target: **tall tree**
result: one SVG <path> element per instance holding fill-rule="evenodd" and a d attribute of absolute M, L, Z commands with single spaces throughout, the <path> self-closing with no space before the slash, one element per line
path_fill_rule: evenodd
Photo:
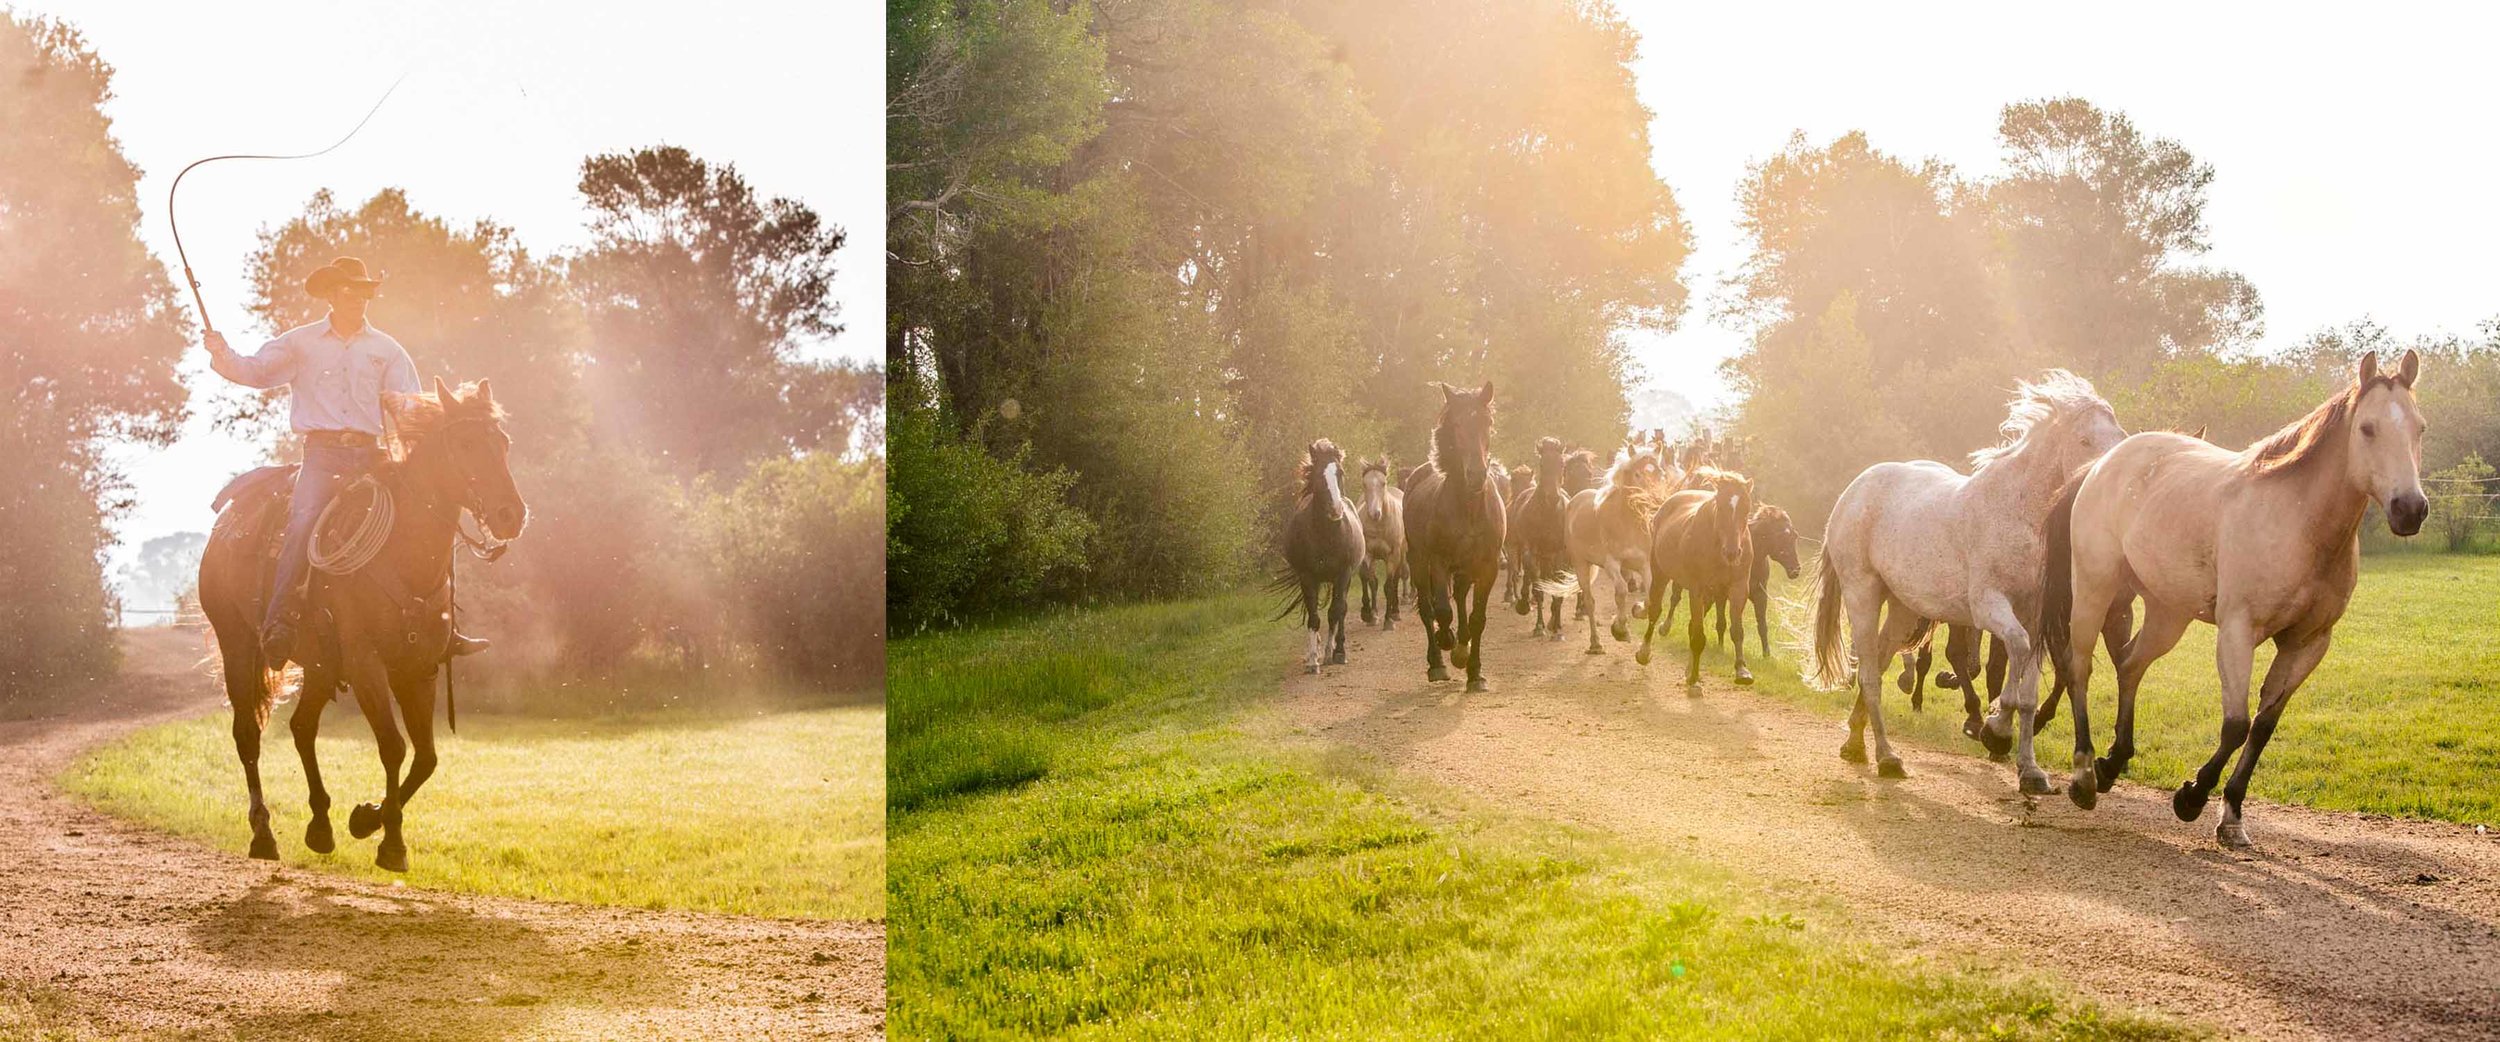
<path fill-rule="evenodd" d="M 157 446 L 171 442 L 184 411 L 185 392 L 174 371 L 190 336 L 171 282 L 138 238 L 137 169 L 124 157 L 103 111 L 114 73 L 75 30 L 61 23 L 0 11 L 0 173 L 0 361 L 0 496 L 0 662 L 0 700 L 69 678 L 95 675 L 112 665 L 111 602 L 101 567 L 109 517 L 123 507 L 120 481 L 103 456 L 104 444 L 115 439 Z"/>

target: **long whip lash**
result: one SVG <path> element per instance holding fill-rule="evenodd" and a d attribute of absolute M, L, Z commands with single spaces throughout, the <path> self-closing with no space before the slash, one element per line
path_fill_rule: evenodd
<path fill-rule="evenodd" d="M 184 274 L 201 317 L 204 331 L 214 332 L 214 327 L 200 293 L 200 283 L 187 259 L 176 215 L 176 194 L 184 176 L 200 166 L 217 161 L 239 159 L 270 160 L 296 160 L 313 158 L 327 154 L 343 146 L 365 127 L 406 77 L 404 72 L 382 95 L 355 126 L 334 143 L 317 151 L 287 155 L 265 154 L 227 154 L 208 157 L 192 162 L 178 173 L 168 191 L 168 219 Z"/>

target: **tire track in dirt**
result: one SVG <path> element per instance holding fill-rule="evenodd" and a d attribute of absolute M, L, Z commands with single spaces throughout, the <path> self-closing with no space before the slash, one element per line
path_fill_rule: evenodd
<path fill-rule="evenodd" d="M 1513 809 L 1704 857 L 1768 884 L 1832 898 L 1881 939 L 2049 971 L 2099 998 L 2269 1039 L 2500 1039 L 2500 833 L 2478 836 L 2471 828 L 2251 802 L 2252 853 L 2223 851 L 2211 832 L 2220 801 L 2197 824 L 2176 821 L 2167 790 L 2124 780 L 2088 813 L 2057 796 L 2030 803 L 2016 793 L 2012 769 L 1978 754 L 1903 747 L 1911 778 L 1891 781 L 1837 757 L 1846 722 L 1728 686 L 1725 653 L 1706 656 L 1700 695 L 1684 688 L 1681 641 L 1645 669 L 1632 662 L 1632 646 L 1608 641 L 1604 656 L 1587 656 L 1577 629 L 1560 644 L 1529 637 L 1527 620 L 1502 611 L 1486 627 L 1487 694 L 1424 681 L 1420 626 L 1352 630 L 1348 665 L 1284 681 L 1283 723 L 1301 733 Z M 2063 749 L 2046 751 L 2052 773 L 2062 778 Z M 1757 670 L 1797 668 L 1789 657 Z"/>
<path fill-rule="evenodd" d="M 54 790 L 51 779 L 86 749 L 145 725 L 223 707 L 223 696 L 196 634 L 159 630 L 129 635 L 123 678 L 107 689 L 32 706 L 0 707 L 0 982 L 65 997 L 71 1014 L 104 1031 L 265 1039 L 801 1039 L 882 1037 L 885 1008 L 883 923 L 760 919 L 480 897 L 357 882 L 246 860 L 239 767 L 233 850 L 212 849 L 118 821 Z M 340 856 L 369 856 L 369 844 L 346 844 Z"/>

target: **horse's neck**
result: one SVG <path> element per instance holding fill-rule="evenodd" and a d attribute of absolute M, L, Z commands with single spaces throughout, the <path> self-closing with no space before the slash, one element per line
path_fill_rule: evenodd
<path fill-rule="evenodd" d="M 1965 487 L 1968 492 L 2002 508 L 2005 516 L 2033 519 L 2045 516 L 2062 487 L 2066 476 L 2058 471 L 2052 452 L 2043 446 L 2023 444 L 1979 467 L 1967 481 Z"/>
<path fill-rule="evenodd" d="M 415 456 L 397 465 L 393 484 L 400 503 L 393 528 L 381 552 L 384 559 L 391 562 L 413 589 L 432 590 L 436 578 L 448 572 L 461 506 L 441 485 L 431 458 L 421 461 Z"/>
<path fill-rule="evenodd" d="M 2349 551 L 2357 545 L 2360 529 L 2372 500 L 2370 496 L 2352 487 L 2346 479 L 2348 448 L 2339 435 L 2320 457 L 2306 462 L 2298 472 L 2259 478 L 2255 480 L 2279 479 L 2289 483 L 2292 501 L 2315 522 L 2297 528 L 2312 543 L 2309 549 L 2322 558 Z"/>

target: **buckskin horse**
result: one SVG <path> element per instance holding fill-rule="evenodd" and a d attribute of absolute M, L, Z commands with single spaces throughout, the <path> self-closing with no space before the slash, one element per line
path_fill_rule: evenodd
<path fill-rule="evenodd" d="M 1297 595 L 1279 614 L 1279 619 L 1299 605 L 1308 637 L 1305 671 L 1316 675 L 1325 664 L 1343 664 L 1346 660 L 1346 594 L 1356 566 L 1365 559 L 1366 541 L 1363 526 L 1341 490 L 1342 452 L 1330 439 L 1322 438 L 1311 443 L 1297 471 L 1297 500 L 1286 521 L 1283 544 L 1287 567 L 1270 588 Z M 1327 586 L 1327 628 L 1322 634 L 1319 590 Z"/>
<path fill-rule="evenodd" d="M 1503 499 L 1490 475 L 1488 445 L 1494 422 L 1494 386 L 1489 380 L 1476 391 L 1461 391 L 1436 382 L 1444 401 L 1433 435 L 1431 459 L 1409 474 L 1406 499 L 1409 569 L 1425 624 L 1427 675 L 1432 682 L 1450 679 L 1441 657 L 1444 650 L 1467 671 L 1466 691 L 1483 692 L 1481 642 L 1486 606 L 1496 581 L 1507 525 Z"/>
<path fill-rule="evenodd" d="M 1601 571 L 1608 577 L 1617 609 L 1609 632 L 1618 641 L 1630 640 L 1628 619 L 1643 613 L 1644 598 L 1658 592 L 1646 589 L 1649 572 L 1650 521 L 1664 495 L 1665 473 L 1659 456 L 1635 443 L 1628 445 L 1608 471 L 1602 485 L 1574 494 L 1568 503 L 1566 518 L 1566 558 L 1573 575 L 1556 591 L 1586 598 L 1589 642 L 1586 654 L 1602 654 L 1593 577 Z"/>
<path fill-rule="evenodd" d="M 1361 620 L 1368 625 L 1375 621 L 1375 595 L 1379 593 L 1377 621 L 1383 630 L 1393 629 L 1400 607 L 1402 580 L 1406 578 L 1405 528 L 1403 518 L 1404 491 L 1387 481 L 1393 465 L 1386 454 L 1376 460 L 1365 460 L 1360 468 L 1365 494 L 1357 512 L 1365 535 L 1365 554 L 1359 569 L 1362 591 Z"/>
<path fill-rule="evenodd" d="M 438 377 L 433 393 L 392 397 L 388 403 L 404 452 L 369 475 L 377 491 L 366 517 L 387 511 L 391 519 L 362 567 L 312 570 L 297 661 L 303 666 L 302 687 L 288 723 L 306 773 L 312 817 L 303 839 L 308 849 L 327 854 L 336 847 L 327 813 L 331 804 L 314 754 L 321 713 L 343 684 L 350 689 L 376 740 L 387 783 L 381 801 L 357 805 L 349 815 L 350 832 L 357 839 L 384 832 L 374 863 L 388 871 L 405 872 L 408 860 L 401 830 L 403 808 L 437 767 L 433 736 L 434 680 L 446 657 L 451 628 L 448 580 L 463 510 L 475 514 L 496 541 L 519 537 L 528 512 L 508 469 L 509 440 L 487 381 L 454 393 Z M 260 743 L 278 693 L 281 665 L 264 660 L 259 630 L 283 525 L 292 467 L 269 467 L 237 477 L 217 498 L 219 514 L 200 564 L 198 597 L 219 645 L 235 743 L 249 793 L 250 857 L 275 860 L 278 855 L 259 774 Z"/>
<path fill-rule="evenodd" d="M 2045 795 L 2051 787 L 2032 750 L 2041 656 L 2031 630 L 2040 604 L 2040 570 L 2046 558 L 2040 527 L 2069 475 L 2125 436 L 2109 406 L 2082 377 L 2052 369 L 2035 382 L 2021 383 L 2000 428 L 2002 443 L 1975 453 L 1968 477 L 1934 461 L 1878 463 L 1855 477 L 1834 505 L 1819 562 L 1814 623 L 1815 681 L 1830 688 L 1854 672 L 1859 693 L 1840 754 L 1852 763 L 1865 761 L 1864 735 L 1873 730 L 1878 775 L 1899 778 L 1906 772 L 1885 735 L 1880 702 L 1884 669 L 1899 651 L 1925 638 L 1935 623 L 1977 626 L 2007 645 L 2012 686 L 1982 727 L 1981 740 L 1993 754 L 2014 747 L 2020 792 Z M 1844 646 L 1841 631 L 1844 605 L 1850 634 Z"/>
<path fill-rule="evenodd" d="M 2357 360 L 2352 383 L 2304 416 L 2237 453 L 2176 432 L 2145 432 L 2124 440 L 2063 489 L 2045 522 L 2042 636 L 2051 653 L 2063 655 L 2071 671 L 2075 746 L 2068 796 L 2085 809 L 2123 773 L 2131 756 L 2134 700 L 2145 672 L 2197 620 L 2215 625 L 2222 726 L 2215 753 L 2173 795 L 2173 811 L 2182 822 L 2199 818 L 2226 762 L 2238 752 L 2215 835 L 2224 847 L 2248 846 L 2242 805 L 2251 777 L 2288 700 L 2322 659 L 2358 581 L 2360 531 L 2369 507 L 2379 505 L 2393 534 L 2417 534 L 2429 510 L 2419 474 L 2423 422 L 2415 396 L 2420 357 L 2408 349 L 2393 373 L 2381 371 L 2375 351 Z M 2133 594 L 2144 597 L 2143 627 L 2113 655 L 2119 678 L 2116 730 L 2107 758 L 2093 758 L 2087 701 L 2095 640 L 2089 629 L 2073 640 L 2073 621 L 2100 619 Z M 2254 648 L 2262 640 L 2276 645 L 2252 725 L 2249 704 Z"/>

